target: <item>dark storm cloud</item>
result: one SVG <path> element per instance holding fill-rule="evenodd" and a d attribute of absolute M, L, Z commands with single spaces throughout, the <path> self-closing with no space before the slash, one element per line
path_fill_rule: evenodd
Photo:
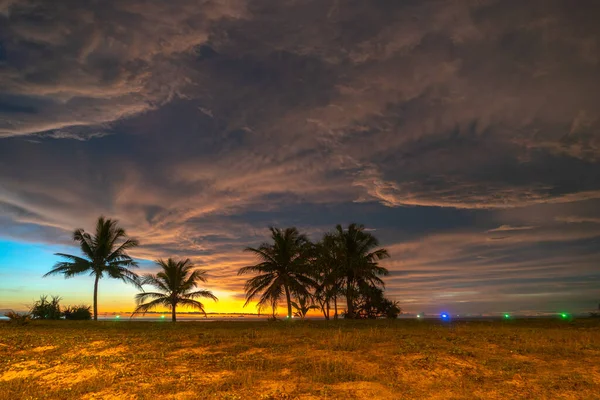
<path fill-rule="evenodd" d="M 232 0 L 224 2 L 208 1 L 182 1 L 171 3 L 155 1 L 128 2 L 112 1 L 60 1 L 51 3 L 35 0 L 5 2 L 0 10 L 0 39 L 2 43 L 4 68 L 0 71 L 0 89 L 5 92 L 30 98 L 32 102 L 40 96 L 49 100 L 46 107 L 39 109 L 37 117 L 5 119 L 0 126 L 0 134 L 4 136 L 30 133 L 81 125 L 109 123 L 160 105 L 175 96 L 187 77 L 178 74 L 178 57 L 205 42 L 212 22 L 224 18 L 240 18 L 244 11 L 243 2 Z"/>
<path fill-rule="evenodd" d="M 202 266 L 218 265 L 211 273 L 230 291 L 241 284 L 233 272 L 250 260 L 239 250 L 264 240 L 267 225 L 297 225 L 315 238 L 338 222 L 360 221 L 375 229 L 394 257 L 388 265 L 395 270 L 423 270 L 412 280 L 432 284 L 438 272 L 440 294 L 451 285 L 497 285 L 499 292 L 518 271 L 499 281 L 502 268 L 519 270 L 519 260 L 504 261 L 502 254 L 516 252 L 525 266 L 522 271 L 533 276 L 550 257 L 540 257 L 539 242 L 553 242 L 562 267 L 573 262 L 585 277 L 595 253 L 572 254 L 572 242 L 591 249 L 597 232 L 600 191 L 600 32 L 595 17 L 600 11 L 598 2 L 538 1 L 398 1 L 320 0 L 306 1 L 198 0 L 82 1 L 0 0 L 0 149 L 0 215 L 4 236 L 23 238 L 26 231 L 43 241 L 66 241 L 74 226 L 88 227 L 100 212 L 118 218 L 146 245 L 135 256 L 151 259 L 168 255 L 194 258 Z M 389 280 L 392 293 L 401 293 L 403 275 Z M 474 275 L 463 270 L 465 260 L 481 270 Z M 436 245 L 449 254 L 434 258 Z M 557 264 L 549 279 L 562 277 Z M 499 253 L 479 252 L 481 245 Z"/>

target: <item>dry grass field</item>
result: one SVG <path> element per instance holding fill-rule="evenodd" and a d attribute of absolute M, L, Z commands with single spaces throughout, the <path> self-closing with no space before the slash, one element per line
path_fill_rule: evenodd
<path fill-rule="evenodd" d="M 69 322 L 65 321 L 33 322 L 23 327 L 0 322 L 0 399 L 347 399 L 600 399 L 600 320 L 526 320 L 446 323 L 414 320 L 378 321 L 208 322 Z"/>

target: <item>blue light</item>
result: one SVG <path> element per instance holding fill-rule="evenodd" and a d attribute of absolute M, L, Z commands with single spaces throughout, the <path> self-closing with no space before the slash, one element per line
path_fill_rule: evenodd
<path fill-rule="evenodd" d="M 445 312 L 442 312 L 440 316 L 442 320 L 446 321 L 450 320 L 450 314 Z"/>

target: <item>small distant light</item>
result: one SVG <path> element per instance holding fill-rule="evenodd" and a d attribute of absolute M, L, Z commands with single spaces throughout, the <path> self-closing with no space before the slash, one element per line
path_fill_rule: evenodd
<path fill-rule="evenodd" d="M 509 317 L 510 319 L 510 315 L 508 314 L 504 314 L 504 318 L 508 319 Z"/>
<path fill-rule="evenodd" d="M 115 318 L 118 319 L 120 318 L 120 315 L 116 315 Z"/>
<path fill-rule="evenodd" d="M 418 318 L 421 318 L 421 315 L 419 314 L 418 313 L 416 317 Z"/>
<path fill-rule="evenodd" d="M 164 319 L 165 317 L 165 315 L 161 315 L 161 318 Z"/>
<path fill-rule="evenodd" d="M 561 313 L 561 317 L 564 319 L 566 319 L 568 316 L 569 315 L 565 313 Z"/>
<path fill-rule="evenodd" d="M 447 313 L 442 313 L 441 315 L 441 319 L 444 320 L 449 320 L 450 318 L 449 314 Z"/>

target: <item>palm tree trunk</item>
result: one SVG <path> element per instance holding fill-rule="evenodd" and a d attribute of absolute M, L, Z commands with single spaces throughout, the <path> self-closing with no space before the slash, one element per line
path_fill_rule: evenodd
<path fill-rule="evenodd" d="M 347 310 L 347 318 L 354 318 L 354 307 L 351 290 L 352 292 L 352 287 L 351 282 L 348 282 L 347 288 L 346 290 Z"/>
<path fill-rule="evenodd" d="M 172 322 L 176 322 L 176 303 L 173 303 L 172 306 Z"/>
<path fill-rule="evenodd" d="M 285 289 L 287 303 L 288 313 L 287 318 L 290 319 L 292 318 L 292 311 L 291 298 L 289 288 L 287 285 L 284 285 L 284 289 Z"/>
<path fill-rule="evenodd" d="M 327 320 L 328 318 L 326 308 L 326 301 L 318 299 L 317 299 L 319 306 L 320 309 L 323 314 L 325 319 Z"/>
<path fill-rule="evenodd" d="M 93 305 L 94 321 L 97 321 L 98 319 L 97 297 L 98 288 L 98 284 L 100 276 L 96 274 L 94 285 L 93 301 Z"/>
<path fill-rule="evenodd" d="M 325 317 L 327 321 L 328 320 L 330 319 L 330 302 L 328 298 L 326 301 L 326 313 Z"/>
<path fill-rule="evenodd" d="M 334 302 L 334 319 L 338 319 L 338 312 L 337 299 L 337 295 L 335 295 L 333 296 Z"/>

